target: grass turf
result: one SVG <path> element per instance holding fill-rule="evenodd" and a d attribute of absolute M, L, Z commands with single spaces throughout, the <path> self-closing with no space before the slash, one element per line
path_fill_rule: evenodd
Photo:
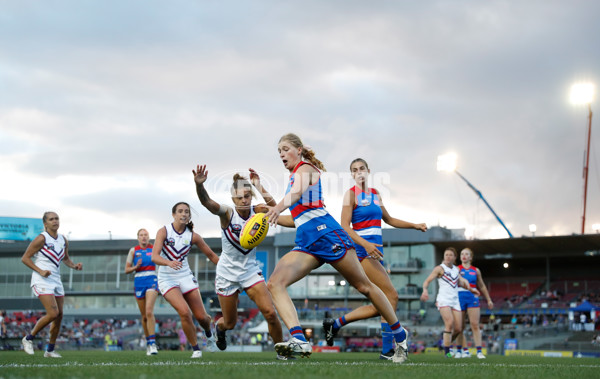
<path fill-rule="evenodd" d="M 62 359 L 43 358 L 43 352 L 37 351 L 33 357 L 21 352 L 1 351 L 0 356 L 0 378 L 161 378 L 165 379 L 186 378 L 227 378 L 262 379 L 275 377 L 296 378 L 350 378 L 373 379 L 389 378 L 432 379 L 451 377 L 464 379 L 471 378 L 526 378 L 535 379 L 558 378 L 600 378 L 600 360 L 591 358 L 556 358 L 488 356 L 487 360 L 469 359 L 448 359 L 436 354 L 409 355 L 409 361 L 401 365 L 378 359 L 378 353 L 314 353 L 310 359 L 298 359 L 294 361 L 276 361 L 274 352 L 256 353 L 203 353 L 202 359 L 190 359 L 191 352 L 161 351 L 158 356 L 147 357 L 143 351 L 108 352 L 100 351 L 61 351 Z"/>

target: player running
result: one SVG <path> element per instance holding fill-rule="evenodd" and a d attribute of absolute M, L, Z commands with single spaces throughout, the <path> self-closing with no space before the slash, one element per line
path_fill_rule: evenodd
<path fill-rule="evenodd" d="M 61 358 L 60 354 L 55 351 L 55 344 L 60 331 L 63 314 L 64 298 L 65 294 L 60 274 L 60 263 L 62 262 L 71 269 L 82 270 L 82 263 L 75 264 L 68 255 L 68 242 L 64 235 L 58 233 L 60 222 L 58 214 L 54 212 L 45 212 L 42 218 L 45 230 L 30 243 L 21 259 L 24 264 L 33 270 L 31 282 L 32 291 L 39 299 L 46 311 L 46 315 L 39 319 L 30 333 L 22 339 L 23 348 L 26 353 L 32 355 L 34 354 L 33 338 L 45 327 L 51 323 L 49 343 L 43 357 L 50 358 Z"/>
<path fill-rule="evenodd" d="M 278 318 L 261 270 L 256 260 L 256 248 L 246 249 L 241 246 L 239 241 L 241 232 L 246 221 L 256 213 L 268 211 L 264 206 L 251 206 L 253 195 L 252 184 L 257 189 L 267 204 L 274 206 L 276 204 L 273 198 L 261 184 L 259 175 L 252 169 L 249 170 L 251 183 L 244 177 L 236 173 L 233 178 L 233 183 L 230 190 L 234 207 L 218 203 L 211 199 L 204 185 L 209 175 L 205 165 L 198 165 L 196 170 L 192 170 L 198 197 L 203 206 L 213 214 L 219 216 L 221 228 L 222 251 L 216 270 L 215 286 L 223 316 L 216 324 L 217 346 L 221 351 L 227 348 L 226 331 L 234 328 L 238 318 L 237 308 L 239 292 L 245 291 L 249 297 L 258 307 L 268 324 L 269 333 L 275 344 L 283 341 L 281 324 Z M 293 221 L 289 218 L 287 226 L 294 226 Z M 287 360 L 285 356 L 277 355 L 278 359 Z"/>
<path fill-rule="evenodd" d="M 266 215 L 271 225 L 276 224 L 281 212 L 289 207 L 297 229 L 296 238 L 296 247 L 280 259 L 269 281 L 268 286 L 279 315 L 289 329 L 292 338 L 288 342 L 276 343 L 275 348 L 278 354 L 286 356 L 299 355 L 307 358 L 312 352 L 312 347 L 303 334 L 295 307 L 287 291 L 288 286 L 307 276 L 310 272 L 324 263 L 329 263 L 353 286 L 360 292 L 369 298 L 379 312 L 389 323 L 396 342 L 395 353 L 392 360 L 397 363 L 403 363 L 407 358 L 407 334 L 400 324 L 385 294 L 369 280 L 359 262 L 351 239 L 341 226 L 324 208 L 320 177 L 324 166 L 315 156 L 312 150 L 303 145 L 299 137 L 294 134 L 286 134 L 279 140 L 278 150 L 281 161 L 291 174 L 285 197 L 274 207 L 270 208 Z"/>
<path fill-rule="evenodd" d="M 356 253 L 367 276 L 372 282 L 384 292 L 393 309 L 397 309 L 398 295 L 382 263 L 383 257 L 381 221 L 396 228 L 413 229 L 425 232 L 428 228 L 424 223 L 416 224 L 391 217 L 384 206 L 379 192 L 374 188 L 369 188 L 367 182 L 370 172 L 367 162 L 360 157 L 351 161 L 350 170 L 356 185 L 345 192 L 341 218 L 341 225 L 355 243 Z M 341 327 L 352 322 L 369 318 L 380 315 L 373 304 L 362 306 L 337 319 L 325 319 L 322 323 L 328 346 L 333 346 L 334 339 Z M 393 335 L 389 325 L 382 316 L 381 320 L 382 340 L 382 348 L 380 359 L 392 359 L 394 354 Z"/>
<path fill-rule="evenodd" d="M 210 248 L 198 233 L 193 232 L 193 225 L 191 221 L 190 206 L 184 202 L 179 202 L 172 207 L 173 222 L 160 229 L 157 233 L 152 253 L 152 260 L 158 267 L 158 287 L 163 297 L 170 303 L 180 316 L 182 326 L 188 341 L 192 345 L 193 351 L 191 358 L 202 358 L 202 353 L 198 344 L 195 327 L 192 316 L 199 322 L 204 331 L 207 338 L 207 350 L 216 352 L 215 338 L 211 331 L 211 317 L 206 313 L 196 279 L 188 264 L 188 255 L 191 250 L 192 245 L 196 245 L 202 253 L 206 255 L 214 264 L 218 264 L 219 258 Z"/>

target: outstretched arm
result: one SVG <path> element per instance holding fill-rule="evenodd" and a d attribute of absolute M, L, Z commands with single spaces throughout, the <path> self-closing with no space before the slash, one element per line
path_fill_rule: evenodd
<path fill-rule="evenodd" d="M 277 224 L 285 227 L 295 228 L 295 224 L 293 219 L 291 215 L 280 215 L 278 219 Z M 260 204 L 255 206 L 255 212 L 258 213 L 266 213 L 269 211 L 269 207 L 264 204 Z"/>
<path fill-rule="evenodd" d="M 277 205 L 269 209 L 266 215 L 269 219 L 269 223 L 272 225 L 276 224 L 281 212 L 290 207 L 297 202 L 312 183 L 318 181 L 319 173 L 309 165 L 303 165 L 296 171 L 294 182 L 290 190 Z"/>
<path fill-rule="evenodd" d="M 260 178 L 257 172 L 251 168 L 249 168 L 250 176 L 250 180 L 251 182 L 254 186 L 260 193 L 267 205 L 271 206 L 275 206 L 277 204 L 275 200 L 270 194 L 262 185 Z"/>
<path fill-rule="evenodd" d="M 380 199 L 381 208 L 383 215 L 382 213 L 382 218 L 385 223 L 396 228 L 411 229 L 422 230 L 420 231 L 424 232 L 428 229 L 425 223 L 416 224 L 395 218 L 391 216 L 381 202 L 381 197 Z"/>
<path fill-rule="evenodd" d="M 194 181 L 196 185 L 196 193 L 202 205 L 210 212 L 215 215 L 219 216 L 222 228 L 227 227 L 231 214 L 231 208 L 223 206 L 211 199 L 207 191 L 204 186 L 205 181 L 207 180 L 208 172 L 205 165 L 197 165 L 196 170 L 192 170 L 194 177 Z"/>

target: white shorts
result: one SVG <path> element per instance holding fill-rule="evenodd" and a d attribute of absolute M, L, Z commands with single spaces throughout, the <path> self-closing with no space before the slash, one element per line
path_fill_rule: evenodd
<path fill-rule="evenodd" d="M 44 295 L 52 295 L 56 297 L 61 297 L 65 296 L 64 288 L 59 276 L 52 276 L 45 278 L 40 275 L 36 273 L 32 275 L 31 286 L 33 294 L 38 297 Z"/>
<path fill-rule="evenodd" d="M 257 273 L 241 281 L 231 281 L 221 276 L 217 275 L 215 279 L 215 290 L 218 295 L 227 297 L 231 296 L 237 292 L 241 292 L 256 285 L 257 284 L 265 281 L 263 276 L 261 272 L 257 272 Z"/>
<path fill-rule="evenodd" d="M 438 310 L 445 307 L 449 307 L 454 310 L 459 311 L 461 311 L 460 302 L 457 294 L 455 297 L 439 296 L 436 299 L 436 305 L 438 309 Z"/>
<path fill-rule="evenodd" d="M 183 295 L 194 290 L 198 289 L 198 283 L 196 278 L 190 269 L 186 272 L 174 274 L 158 274 L 158 286 L 160 291 L 163 296 L 173 288 L 179 288 Z"/>

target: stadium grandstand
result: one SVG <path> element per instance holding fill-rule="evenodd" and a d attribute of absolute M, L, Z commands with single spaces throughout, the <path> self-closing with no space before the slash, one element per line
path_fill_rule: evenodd
<path fill-rule="evenodd" d="M 432 227 L 426 232 L 397 229 L 384 229 L 385 266 L 399 294 L 398 317 L 411 331 L 411 350 L 417 351 L 438 345 L 442 324 L 433 302 L 423 303 L 419 300 L 423 281 L 435 266 L 441 262 L 444 249 L 450 245 L 459 250 L 468 246 L 475 254 L 474 265 L 480 269 L 496 307 L 490 311 L 482 301 L 482 325 L 488 353 L 502 353 L 505 339 L 518 340 L 521 348 L 532 349 L 543 345 L 550 349 L 593 350 L 600 351 L 591 341 L 598 329 L 596 310 L 600 313 L 600 280 L 597 273 L 600 262 L 600 234 L 542 237 L 527 237 L 487 240 L 465 240 L 460 230 Z M 133 294 L 133 276 L 124 273 L 127 250 L 137 244 L 137 240 L 70 241 L 70 255 L 74 261 L 83 262 L 84 271 L 73 271 L 63 266 L 61 273 L 66 292 L 62 338 L 65 348 L 105 348 L 109 345 L 124 349 L 137 348 L 141 333 L 138 310 Z M 20 260 L 29 242 L 4 240 L 0 245 L 0 309 L 4 311 L 8 337 L 2 342 L 5 348 L 19 348 L 19 340 L 43 313 L 40 302 L 30 292 L 31 271 Z M 342 277 L 327 264 L 287 289 L 298 308 L 303 327 L 317 345 L 322 337 L 321 324 L 324 317 L 336 317 L 366 302 L 363 296 L 346 284 Z M 376 350 L 379 343 L 379 320 L 375 319 L 351 324 L 340 332 L 339 345 L 341 349 L 363 351 Z M 240 297 L 240 314 L 238 326 L 231 334 L 232 344 L 251 345 L 253 336 L 267 332 L 262 317 L 251 301 L 245 295 Z M 220 311 L 214 289 L 215 266 L 194 248 L 189 258 L 190 266 L 195 273 L 207 308 L 212 316 L 219 316 Z M 257 256 L 268 279 L 278 260 L 294 246 L 294 233 L 281 232 L 269 237 L 259 246 Z M 159 297 L 155 309 L 162 348 L 177 348 L 177 316 L 172 307 Z M 207 238 L 206 242 L 218 255 L 221 250 L 220 238 Z M 438 290 L 435 281 L 430 288 L 431 294 Z M 576 308 L 589 303 L 590 308 Z"/>

